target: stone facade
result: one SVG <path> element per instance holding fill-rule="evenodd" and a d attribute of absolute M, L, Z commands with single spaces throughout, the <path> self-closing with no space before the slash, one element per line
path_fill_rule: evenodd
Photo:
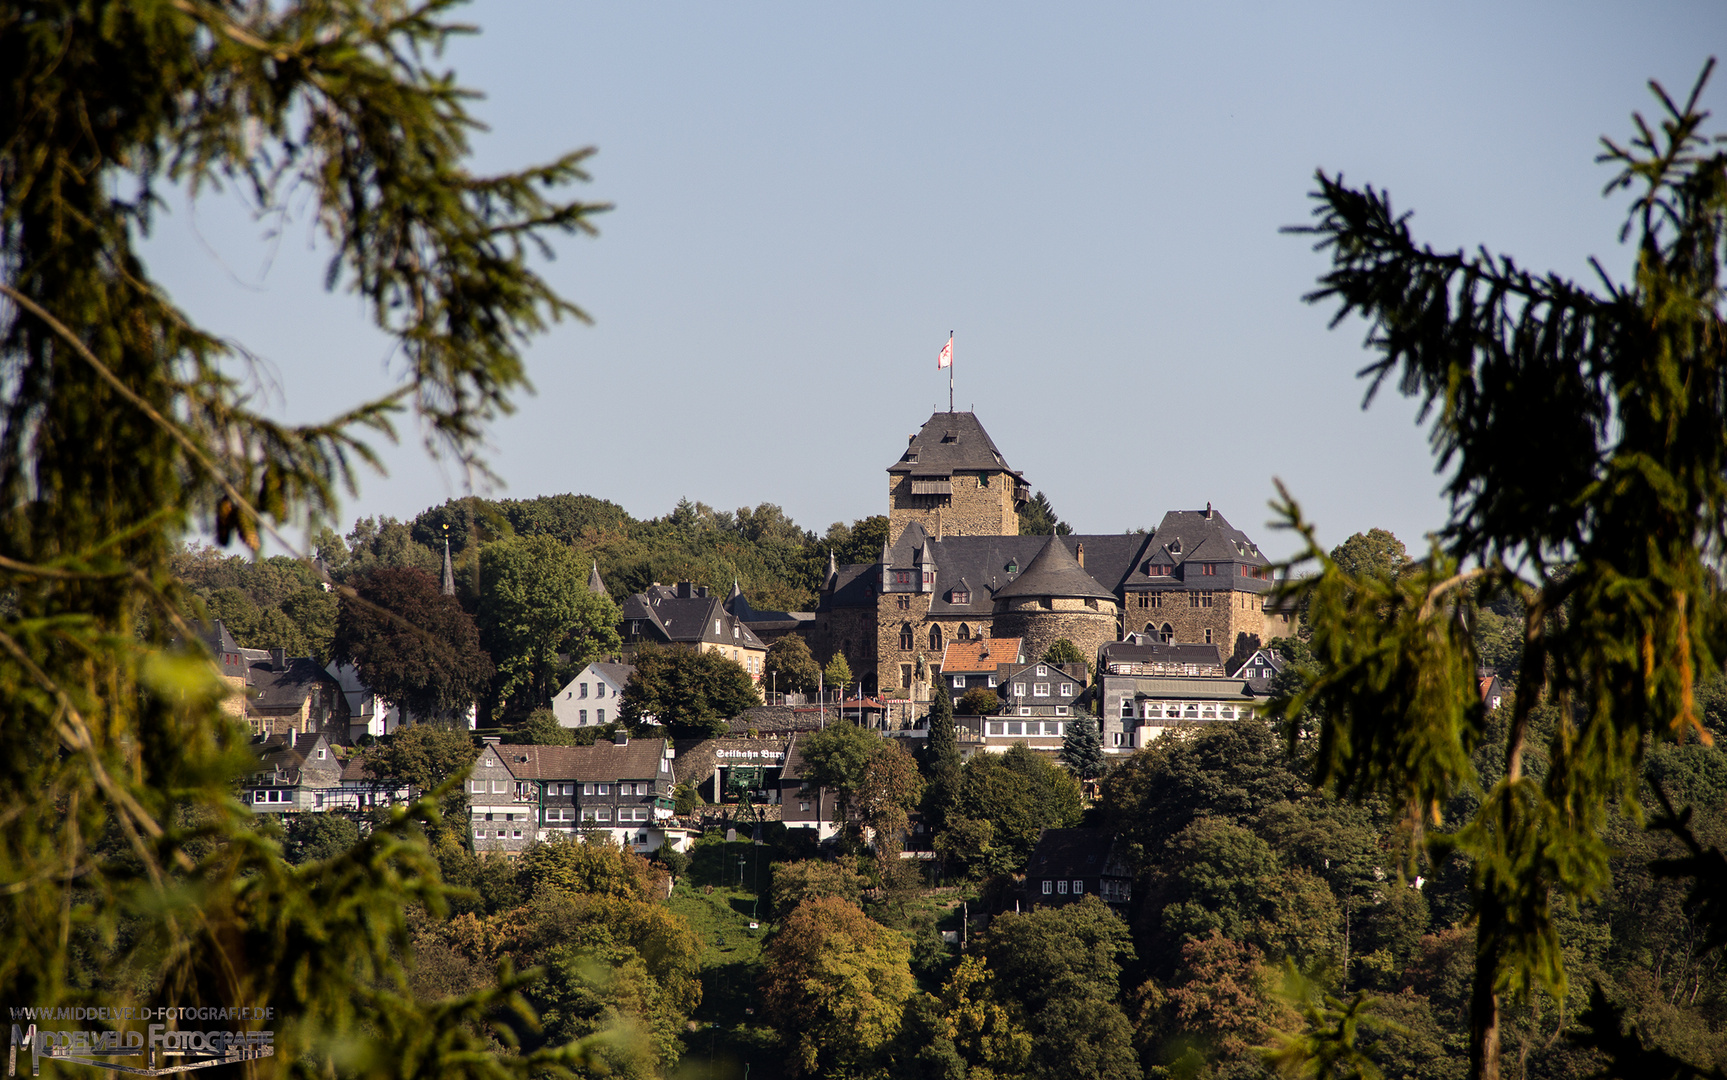
<path fill-rule="evenodd" d="M 1152 590 L 1128 593 L 1122 617 L 1123 633 L 1143 632 L 1181 644 L 1214 644 L 1220 646 L 1227 657 L 1236 647 L 1238 635 L 1257 637 L 1262 643 L 1268 639 L 1263 594 L 1220 589 L 1195 591 L 1177 590 Z"/>
<path fill-rule="evenodd" d="M 995 636 L 1022 638 L 1024 654 L 1033 659 L 1044 656 L 1059 639 L 1070 640 L 1087 658 L 1095 658 L 1104 645 L 1117 640 L 1118 615 L 1116 605 L 1109 600 L 1050 598 L 1017 600 L 995 618 Z"/>
<path fill-rule="evenodd" d="M 944 479 L 925 478 L 910 474 L 889 474 L 889 542 L 896 540 L 908 525 L 916 520 L 931 537 L 970 535 L 1017 535 L 1018 523 L 1015 477 L 1004 468 L 993 472 L 955 473 Z M 922 493 L 923 489 L 939 489 L 945 486 L 948 492 Z"/>

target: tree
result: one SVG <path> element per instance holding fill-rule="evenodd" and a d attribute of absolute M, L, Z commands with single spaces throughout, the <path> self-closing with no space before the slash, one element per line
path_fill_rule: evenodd
<path fill-rule="evenodd" d="M 1424 563 L 1394 580 L 1349 571 L 1326 555 L 1287 493 L 1282 511 L 1321 570 L 1302 584 L 1314 651 L 1324 669 L 1278 706 L 1286 716 L 1312 708 L 1321 719 L 1315 771 L 1321 785 L 1358 798 L 1377 792 L 1411 810 L 1411 840 L 1470 861 L 1469 899 L 1478 925 L 1470 1018 L 1470 1075 L 1498 1077 L 1503 995 L 1568 989 L 1552 903 L 1594 898 L 1610 878 L 1610 848 L 1599 839 L 1610 808 L 1636 799 L 1644 747 L 1702 731 L 1693 700 L 1700 673 L 1720 669 L 1727 639 L 1713 562 L 1727 542 L 1727 354 L 1720 272 L 1727 218 L 1727 151 L 1711 150 L 1697 105 L 1708 69 L 1687 101 L 1676 101 L 1655 87 L 1665 114 L 1656 126 L 1639 118 L 1629 144 L 1605 140 L 1602 158 L 1618 170 L 1609 189 L 1634 191 L 1624 236 L 1635 242 L 1635 274 L 1599 293 L 1555 275 L 1533 276 L 1507 257 L 1436 252 L 1417 243 L 1386 195 L 1319 174 L 1312 234 L 1333 265 L 1309 300 L 1337 303 L 1339 320 L 1358 313 L 1369 322 L 1370 394 L 1388 379 L 1423 403 L 1452 502 L 1450 518 Z M 1475 682 L 1477 655 L 1465 625 L 1475 598 L 1514 593 L 1524 604 L 1523 676 L 1494 776 L 1485 776 L 1474 752 L 1487 727 Z M 1440 835 L 1423 832 L 1454 793 L 1478 785 L 1487 792 L 1471 816 Z M 1697 846 L 1679 869 L 1706 881 L 1727 878 L 1721 856 Z M 1535 742 L 1537 705 L 1559 704 L 1550 742 Z M 1616 1017 L 1599 1035 L 1603 1046 L 1623 1046 Z M 1681 818 L 1660 819 L 1678 837 L 1690 835 Z M 1539 774 L 1525 767 L 1540 752 L 1549 766 Z"/>
<path fill-rule="evenodd" d="M 717 652 L 699 652 L 680 646 L 662 648 L 649 644 L 640 648 L 634 659 L 634 671 L 626 683 L 620 708 L 620 719 L 634 729 L 650 722 L 662 723 L 675 737 L 716 737 L 728 731 L 728 720 L 761 701 L 754 679 L 740 665 Z"/>
<path fill-rule="evenodd" d="M 905 1004 L 916 988 L 909 967 L 910 949 L 902 935 L 869 919 L 854 905 L 836 897 L 820 897 L 798 904 L 765 948 L 767 963 L 761 985 L 767 1015 L 792 1053 L 787 1064 L 792 1075 L 845 1075 L 863 1071 L 897 1033 Z"/>
<path fill-rule="evenodd" d="M 1391 532 L 1376 527 L 1365 534 L 1355 533 L 1330 552 L 1330 559 L 1346 573 L 1357 576 L 1371 574 L 1394 578 L 1403 571 L 1410 561 L 1404 544 Z"/>
<path fill-rule="evenodd" d="M 592 745 L 592 741 L 582 742 L 584 735 L 579 729 L 562 727 L 554 711 L 548 708 L 539 708 L 530 713 L 519 730 L 505 735 L 501 742 L 513 744 L 565 746 Z"/>
<path fill-rule="evenodd" d="M 946 828 L 947 820 L 958 800 L 963 762 L 959 751 L 953 717 L 953 706 L 946 693 L 938 693 L 931 699 L 927 734 L 922 751 L 922 765 L 926 782 L 922 808 L 926 826 L 938 834 Z"/>
<path fill-rule="evenodd" d="M 665 872 L 647 859 L 615 843 L 606 835 L 597 835 L 583 838 L 565 838 L 531 844 L 517 862 L 517 880 L 523 894 L 532 896 L 554 891 L 641 901 L 658 899 Z"/>
<path fill-rule="evenodd" d="M 481 552 L 480 630 L 497 667 L 496 698 L 517 708 L 544 706 L 554 692 L 560 654 L 567 654 L 569 666 L 576 669 L 621 647 L 616 628 L 622 615 L 609 597 L 594 594 L 587 589 L 588 570 L 569 547 L 547 536 L 512 537 L 485 545 Z"/>
<path fill-rule="evenodd" d="M 360 839 L 359 827 L 352 819 L 338 814 L 314 813 L 294 815 L 287 821 L 284 848 L 284 855 L 291 864 L 298 865 L 312 861 L 335 858 L 352 848 Z"/>
<path fill-rule="evenodd" d="M 442 785 L 467 775 L 478 755 L 473 739 L 464 731 L 425 725 L 415 725 L 389 734 L 367 750 L 362 760 L 362 768 L 370 777 L 398 780 L 409 785 L 417 795 L 425 795 Z M 446 830 L 465 839 L 468 805 L 466 794 L 459 783 L 445 794 L 440 804 L 442 823 L 432 831 Z"/>
<path fill-rule="evenodd" d="M 864 877 L 843 863 L 809 859 L 790 862 L 777 862 L 773 865 L 771 880 L 772 911 L 776 920 L 783 922 L 800 903 L 820 897 L 834 897 L 855 905 L 859 903 L 866 881 Z"/>
<path fill-rule="evenodd" d="M 1060 908 L 1038 908 L 1028 914 L 1006 913 L 995 918 L 982 938 L 981 947 L 999 999 L 1020 1004 L 1029 1018 L 1032 1037 L 1030 1075 L 1041 1077 L 1085 1076 L 1113 1080 L 1138 1080 L 1142 1073 L 1131 1043 L 1131 1028 L 1118 1003 L 1122 965 L 1135 957 L 1126 925 L 1098 898 L 1088 894 L 1083 901 Z"/>
<path fill-rule="evenodd" d="M 903 836 L 909 825 L 908 812 L 917 807 L 924 791 L 924 783 L 912 756 L 898 741 L 879 738 L 865 765 L 862 777 L 853 795 L 852 806 L 867 827 L 873 831 L 878 859 L 897 861 Z"/>
<path fill-rule="evenodd" d="M 1081 780 L 1094 779 L 1102 775 L 1105 765 L 1101 735 L 1096 720 L 1087 712 L 1081 711 L 1068 721 L 1060 755 L 1061 762 Z"/>
<path fill-rule="evenodd" d="M 842 692 L 853 682 L 853 675 L 849 665 L 843 653 L 835 652 L 823 669 L 823 676 L 827 687 L 836 691 Z"/>
<path fill-rule="evenodd" d="M 1044 493 L 1040 491 L 1018 512 L 1019 534 L 1033 536 L 1068 535 L 1072 533 L 1072 528 L 1064 522 L 1060 521 Z"/>
<path fill-rule="evenodd" d="M 1088 674 L 1094 671 L 1091 659 L 1069 639 L 1061 638 L 1053 642 L 1040 661 L 1049 664 L 1085 664 Z"/>
<path fill-rule="evenodd" d="M 1001 860 L 993 869 L 1016 872 L 1030 855 L 1044 829 L 1069 827 L 1078 823 L 1081 815 L 1080 788 L 1072 776 L 1022 744 L 1017 744 L 1003 754 L 976 754 L 964 766 L 958 811 L 963 817 L 990 822 L 992 829 L 990 844 Z"/>
<path fill-rule="evenodd" d="M 799 749 L 806 766 L 805 782 L 835 792 L 835 824 L 843 826 L 855 813 L 864 824 L 884 835 L 892 835 L 895 846 L 906 821 L 905 812 L 916 806 L 924 788 L 911 756 L 896 743 L 873 731 L 845 722 L 836 722 L 815 733 L 804 737 Z"/>
<path fill-rule="evenodd" d="M 813 657 L 805 640 L 799 634 L 788 634 L 769 646 L 763 667 L 764 681 L 772 674 L 772 684 L 781 692 L 807 693 L 816 689 L 822 670 Z"/>
<path fill-rule="evenodd" d="M 985 716 L 993 716 L 999 712 L 1002 704 L 1000 698 L 994 691 L 981 687 L 973 687 L 963 694 L 958 704 L 958 711 L 964 715 Z M 945 692 L 939 692 L 935 697 L 946 697 Z"/>
<path fill-rule="evenodd" d="M 332 651 L 335 662 L 355 665 L 369 689 L 408 711 L 419 721 L 460 718 L 482 693 L 494 673 L 490 658 L 482 648 L 474 621 L 453 597 L 442 595 L 437 581 L 418 569 L 381 567 L 355 582 L 351 595 L 340 600 Z"/>
<path fill-rule="evenodd" d="M 495 1018 L 521 982 L 513 976 L 465 1003 L 424 1006 L 405 991 L 406 909 L 444 910 L 436 866 L 412 819 L 386 821 L 337 859 L 295 869 L 255 839 L 253 815 L 233 800 L 233 782 L 255 769 L 244 735 L 223 712 L 224 689 L 181 611 L 168 563 L 181 538 L 204 526 L 257 552 L 266 530 L 325 519 L 360 465 L 378 462 L 362 437 L 389 430 L 391 413 L 405 406 L 461 469 L 485 470 L 475 451 L 489 422 L 525 384 L 520 348 L 551 320 L 581 313 L 539 276 L 526 250 L 585 225 L 594 208 L 561 198 L 564 186 L 583 177 L 581 152 L 520 172 L 482 177 L 467 168 L 470 95 L 435 56 L 453 32 L 442 8 L 297 3 L 96 5 L 49 1 L 0 15 L 0 355 L 6 423 L 0 433 L 0 533 L 4 538 L 0 732 L 8 749 L 6 806 L 49 800 L 53 813 L 11 815 L 0 826 L 7 896 L 0 997 L 49 1007 L 139 996 L 189 1007 L 271 1002 L 289 1020 L 275 1029 L 279 1068 L 389 1076 L 417 1067 L 444 1076 L 530 1075 L 585 1053 L 494 1054 Z M 166 186 L 198 196 L 216 185 L 236 184 L 263 215 L 298 209 L 334 251 L 326 281 L 346 287 L 396 346 L 404 387 L 320 423 L 286 426 L 254 411 L 249 354 L 204 329 L 152 278 L 140 248 Z"/>

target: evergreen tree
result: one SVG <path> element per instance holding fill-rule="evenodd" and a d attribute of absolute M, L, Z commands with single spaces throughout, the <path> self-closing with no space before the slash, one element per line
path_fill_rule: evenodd
<path fill-rule="evenodd" d="M 1104 768 L 1103 744 L 1097 722 L 1088 711 L 1081 711 L 1068 721 L 1059 760 L 1080 780 L 1094 779 L 1102 775 Z"/>
<path fill-rule="evenodd" d="M 361 436 L 389 430 L 391 413 L 407 407 L 460 468 L 486 472 L 476 452 L 487 424 L 525 384 L 521 347 L 552 320 L 582 314 L 538 275 L 528 251 L 560 232 L 582 231 L 593 208 L 558 196 L 582 175 L 582 152 L 519 172 L 483 177 L 467 169 L 470 93 L 445 70 L 446 5 L 41 2 L 0 8 L 0 316 L 1 488 L 0 741 L 7 749 L 0 790 L 5 806 L 44 808 L 0 819 L 0 877 L 8 890 L 0 932 L 0 998 L 47 1008 L 126 1000 L 183 1007 L 273 1005 L 276 1055 L 245 1066 L 254 1075 L 534 1076 L 578 1056 L 566 1051 L 496 1054 L 511 1039 L 495 1020 L 517 1004 L 515 976 L 463 1003 L 422 1004 L 409 990 L 407 908 L 446 909 L 437 867 L 412 816 L 394 815 L 338 856 L 294 867 L 257 835 L 253 814 L 234 799 L 234 783 L 257 768 L 244 732 L 223 709 L 228 691 L 186 619 L 168 565 L 181 539 L 202 525 L 257 552 L 266 531 L 327 516 L 359 463 L 377 463 Z M 395 342 L 406 386 L 325 422 L 290 427 L 253 411 L 246 354 L 204 329 L 151 278 L 140 245 L 167 187 L 196 194 L 232 183 L 268 214 L 292 195 L 334 252 L 328 272 Z"/>
<path fill-rule="evenodd" d="M 1318 667 L 1278 709 L 1292 719 L 1311 708 L 1320 721 L 1315 760 L 1319 783 L 1357 799 L 1381 794 L 1408 811 L 1409 838 L 1469 864 L 1468 901 L 1475 918 L 1474 981 L 1469 1000 L 1471 1077 L 1498 1078 L 1503 997 L 1569 989 L 1556 909 L 1598 897 L 1615 878 L 1603 834 L 1612 808 L 1636 803 L 1647 748 L 1704 731 L 1695 701 L 1701 676 L 1727 657 L 1727 621 L 1715 567 L 1727 541 L 1727 340 L 1722 263 L 1727 237 L 1727 154 L 1702 133 L 1698 103 L 1708 69 L 1686 102 L 1655 88 L 1666 115 L 1654 126 L 1639 117 L 1629 145 L 1606 140 L 1602 159 L 1619 169 L 1609 190 L 1634 190 L 1623 236 L 1635 242 L 1634 276 L 1599 293 L 1554 274 L 1532 275 L 1506 256 L 1437 252 L 1417 242 L 1384 193 L 1319 174 L 1313 234 L 1333 265 L 1310 300 L 1337 302 L 1339 320 L 1358 313 L 1370 323 L 1368 346 L 1379 354 L 1362 375 L 1421 399 L 1453 505 L 1426 561 L 1397 575 L 1353 572 L 1328 556 L 1286 493 L 1282 512 L 1322 571 L 1301 584 Z M 1485 714 L 1476 683 L 1477 654 L 1467 626 L 1476 602 L 1511 593 L 1525 604 L 1521 684 L 1509 719 Z M 1693 854 L 1666 869 L 1694 875 L 1710 942 L 1727 939 L 1727 913 L 1713 902 L 1727 876 L 1721 853 L 1697 842 L 1683 816 L 1659 819 Z M 1605 1005 L 1587 1018 L 1596 1048 L 1614 1057 L 1641 1043 Z M 1505 723 L 1503 755 L 1477 755 L 1491 723 Z M 1480 791 L 1464 820 L 1441 815 L 1456 794 Z M 1639 1075 L 1626 1063 L 1606 1072 Z"/>
<path fill-rule="evenodd" d="M 1072 533 L 1072 528 L 1057 517 L 1048 499 L 1042 491 L 1038 491 L 1018 513 L 1019 534 L 1033 536 L 1068 535 Z"/>
<path fill-rule="evenodd" d="M 945 692 L 937 692 L 932 699 L 928 719 L 928 733 L 922 752 L 921 763 L 926 780 L 922 810 L 926 824 L 934 833 L 945 830 L 949 815 L 957 804 L 961 780 L 962 758 L 958 747 L 951 700 Z"/>

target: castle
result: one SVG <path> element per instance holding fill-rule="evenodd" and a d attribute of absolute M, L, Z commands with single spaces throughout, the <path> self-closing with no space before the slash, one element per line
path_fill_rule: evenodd
<path fill-rule="evenodd" d="M 878 563 L 829 566 L 815 616 L 798 627 L 819 657 L 841 652 L 867 692 L 926 702 L 946 643 L 984 637 L 1020 637 L 1027 655 L 1036 658 L 1058 639 L 1068 639 L 1094 662 L 1102 646 L 1139 632 L 1165 642 L 1216 646 L 1223 659 L 1290 631 L 1285 619 L 1265 609 L 1273 585 L 1266 560 L 1254 542 L 1212 509 L 1167 512 L 1151 534 L 1018 536 L 1019 512 L 1030 491 L 971 412 L 936 412 L 889 468 L 889 530 Z"/>

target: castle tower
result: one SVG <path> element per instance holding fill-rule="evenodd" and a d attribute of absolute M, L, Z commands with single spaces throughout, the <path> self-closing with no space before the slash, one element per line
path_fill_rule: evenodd
<path fill-rule="evenodd" d="M 985 535 L 1018 535 L 1018 510 L 1030 494 L 1020 473 L 1012 471 L 973 413 L 967 412 L 936 412 L 910 442 L 902 457 L 889 468 L 889 545 L 895 542 L 911 522 L 918 522 L 930 538 Z"/>
<path fill-rule="evenodd" d="M 1118 598 L 1089 574 L 1062 543 L 1062 538 L 1053 536 L 1021 574 L 994 594 L 994 637 L 1021 637 L 1026 657 L 1036 660 L 1059 639 L 1068 639 L 1092 660 L 1104 644 L 1117 640 Z"/>

